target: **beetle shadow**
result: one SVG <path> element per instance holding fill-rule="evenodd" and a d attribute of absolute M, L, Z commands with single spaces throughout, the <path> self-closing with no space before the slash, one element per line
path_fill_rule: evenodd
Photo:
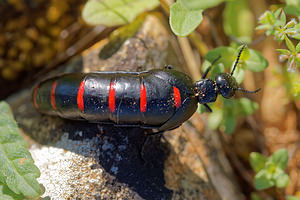
<path fill-rule="evenodd" d="M 173 192 L 165 187 L 164 174 L 164 163 L 168 153 L 166 144 L 160 142 L 160 136 L 151 136 L 146 140 L 145 130 L 138 128 L 121 128 L 110 125 L 93 124 L 86 122 L 77 122 L 65 120 L 62 130 L 69 133 L 69 139 L 74 140 L 82 140 L 89 139 L 94 141 L 97 149 L 96 159 L 100 165 L 96 166 L 91 166 L 91 168 L 103 168 L 105 171 L 104 176 L 108 181 L 107 183 L 111 189 L 118 188 L 123 184 L 125 184 L 135 193 L 134 196 L 144 199 L 170 199 Z M 69 147 L 61 147 L 66 149 Z M 74 152 L 78 154 L 82 152 Z"/>

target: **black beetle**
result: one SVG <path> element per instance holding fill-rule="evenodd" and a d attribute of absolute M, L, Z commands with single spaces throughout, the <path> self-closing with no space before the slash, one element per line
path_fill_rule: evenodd
<path fill-rule="evenodd" d="M 139 127 L 147 129 L 156 129 L 160 131 L 173 129 L 179 126 L 190 117 L 196 111 L 198 102 L 204 105 L 211 113 L 212 109 L 206 104 L 215 101 L 219 93 L 225 98 L 231 98 L 237 90 L 250 93 L 256 93 L 261 89 L 250 91 L 240 88 L 232 75 L 236 67 L 242 52 L 245 46 L 243 46 L 239 53 L 231 74 L 225 73 L 219 73 L 214 80 L 205 78 L 214 64 L 220 57 L 216 59 L 203 75 L 201 80 L 194 84 L 191 78 L 187 75 L 181 72 L 174 70 L 170 65 L 164 68 L 140 72 L 101 72 L 84 74 L 80 73 L 66 74 L 48 79 L 38 84 L 33 91 L 33 102 L 36 109 L 42 113 L 59 116 L 67 119 L 86 120 L 99 123 L 111 123 L 121 127 Z"/>

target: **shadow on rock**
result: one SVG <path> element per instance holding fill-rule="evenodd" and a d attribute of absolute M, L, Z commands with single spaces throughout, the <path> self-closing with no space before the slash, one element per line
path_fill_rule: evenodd
<path fill-rule="evenodd" d="M 100 166 L 91 166 L 91 168 L 95 168 L 99 167 L 104 169 L 106 173 L 104 175 L 107 181 L 107 186 L 111 190 L 117 190 L 122 184 L 126 184 L 133 192 L 136 192 L 135 199 L 170 199 L 172 195 L 172 191 L 166 188 L 165 185 L 163 170 L 164 170 L 164 163 L 167 156 L 167 149 L 165 144 L 160 142 L 160 136 L 150 136 L 146 141 L 145 130 L 138 128 L 120 128 L 110 125 L 92 124 L 85 122 L 66 121 L 63 132 L 68 132 L 70 140 L 88 140 L 93 142 L 94 144 L 91 150 L 96 152 L 95 156 Z M 79 147 L 76 153 L 85 154 Z M 68 149 L 68 147 L 60 146 L 72 151 L 75 149 Z"/>

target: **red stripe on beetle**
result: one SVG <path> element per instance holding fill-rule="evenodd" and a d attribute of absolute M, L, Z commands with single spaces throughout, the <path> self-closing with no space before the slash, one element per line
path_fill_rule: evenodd
<path fill-rule="evenodd" d="M 33 93 L 33 102 L 36 109 L 40 108 L 39 107 L 37 103 L 36 97 L 37 93 L 37 88 L 38 90 L 39 85 L 37 85 L 34 90 Z"/>
<path fill-rule="evenodd" d="M 109 94 L 109 111 L 111 112 L 115 112 L 115 87 L 113 82 L 110 83 Z"/>
<path fill-rule="evenodd" d="M 52 85 L 51 90 L 51 104 L 52 108 L 56 111 L 56 105 L 55 96 L 55 92 L 57 84 L 57 80 L 55 80 Z"/>
<path fill-rule="evenodd" d="M 82 111 L 83 113 L 84 111 L 84 101 L 83 97 L 84 95 L 84 91 L 85 81 L 82 81 L 80 84 L 77 95 L 77 103 L 78 109 Z"/>
<path fill-rule="evenodd" d="M 142 112 L 146 112 L 147 104 L 147 98 L 146 89 L 144 84 L 141 84 L 140 87 L 140 111 Z"/>
<path fill-rule="evenodd" d="M 179 89 L 177 87 L 173 87 L 174 99 L 176 109 L 177 107 L 178 109 L 181 105 L 181 97 Z"/>

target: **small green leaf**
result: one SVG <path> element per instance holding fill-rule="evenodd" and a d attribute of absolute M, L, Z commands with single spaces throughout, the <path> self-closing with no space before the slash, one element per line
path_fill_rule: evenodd
<path fill-rule="evenodd" d="M 259 30 L 267 30 L 271 28 L 272 27 L 268 24 L 261 24 L 263 25 L 259 25 L 254 29 Z"/>
<path fill-rule="evenodd" d="M 286 149 L 281 149 L 277 150 L 274 154 L 272 154 L 270 158 L 270 162 L 274 163 L 277 166 L 283 170 L 284 170 L 287 164 L 288 160 L 288 153 Z"/>
<path fill-rule="evenodd" d="M 275 20 L 276 22 L 278 18 L 282 11 L 282 8 L 277 9 L 275 12 L 272 12 L 272 17 L 271 17 L 273 21 L 274 24 Z"/>
<path fill-rule="evenodd" d="M 192 10 L 198 10 L 200 9 L 205 10 L 205 9 L 214 7 L 223 2 L 227 0 L 213 0 L 207 1 L 191 0 L 181 0 L 182 3 L 187 9 Z"/>
<path fill-rule="evenodd" d="M 278 188 L 282 188 L 286 187 L 289 183 L 290 179 L 289 181 L 289 176 L 286 174 L 282 174 L 282 176 L 278 177 L 276 180 L 276 187 Z"/>
<path fill-rule="evenodd" d="M 26 144 L 24 140 L 19 134 L 19 130 L 8 105 L 8 104 L 4 102 L 0 102 L 0 182 L 1 182 L 8 186 L 8 188 L 16 194 L 22 194 L 27 197 L 31 198 L 35 198 L 40 196 L 42 192 L 39 184 L 36 179 L 40 176 L 39 169 L 33 164 L 34 162 L 29 152 L 26 148 Z"/>
<path fill-rule="evenodd" d="M 300 39 L 300 23 L 299 23 L 297 24 L 292 28 L 288 29 L 291 31 L 295 32 L 295 34 L 289 36 L 296 39 Z"/>
<path fill-rule="evenodd" d="M 228 47 L 223 46 L 216 48 L 212 50 L 205 55 L 205 59 L 211 62 L 217 58 L 218 56 L 222 56 L 221 57 L 218 61 L 218 63 L 223 63 L 223 65 L 227 68 L 231 68 L 232 65 L 236 58 L 235 53 L 235 49 L 231 47 Z"/>
<path fill-rule="evenodd" d="M 294 27 L 297 23 L 298 22 L 294 19 L 292 19 L 283 27 L 286 29 L 290 29 Z"/>
<path fill-rule="evenodd" d="M 223 117 L 223 111 L 220 109 L 214 109 L 212 113 L 208 116 L 208 125 L 212 130 L 216 130 L 218 128 L 222 121 Z"/>
<path fill-rule="evenodd" d="M 271 178 L 271 174 L 268 173 L 267 170 L 263 169 L 257 173 L 255 177 L 254 182 L 255 187 L 257 190 L 261 190 L 269 188 L 275 185 L 274 181 Z"/>
<path fill-rule="evenodd" d="M 295 52 L 295 47 L 293 43 L 291 41 L 286 35 L 285 37 L 285 41 L 287 46 L 291 52 Z"/>
<path fill-rule="evenodd" d="M 291 53 L 289 50 L 285 49 L 276 49 L 276 51 L 277 51 L 284 55 L 290 55 Z"/>
<path fill-rule="evenodd" d="M 181 2 L 181 0 L 179 0 L 171 6 L 170 11 L 170 15 L 169 22 L 172 30 L 176 35 L 181 36 L 186 36 L 196 29 L 200 23 L 201 23 L 203 18 L 202 13 L 203 9 L 197 10 L 188 10 Z"/>
<path fill-rule="evenodd" d="M 159 5 L 159 0 L 125 0 L 127 1 L 121 0 L 89 0 L 85 5 L 82 12 L 82 17 L 88 24 L 93 25 L 98 25 L 113 26 L 120 25 L 128 23 L 132 21 L 140 14 L 146 10 L 150 10 L 154 8 Z"/>
<path fill-rule="evenodd" d="M 296 53 L 299 53 L 300 51 L 300 42 L 299 42 L 296 47 Z"/>
<path fill-rule="evenodd" d="M 284 27 L 286 23 L 286 16 L 284 11 L 282 11 L 280 15 L 280 17 L 278 21 L 277 19 L 274 25 L 280 27 Z"/>
<path fill-rule="evenodd" d="M 261 154 L 256 152 L 252 152 L 250 155 L 250 164 L 252 168 L 253 168 L 256 173 L 263 169 L 264 169 L 266 161 L 267 161 L 267 158 Z"/>
<path fill-rule="evenodd" d="M 267 10 L 267 11 L 264 12 L 259 18 L 259 23 L 262 24 L 269 24 L 269 17 L 268 16 L 273 14 L 271 12 Z"/>
<path fill-rule="evenodd" d="M 262 71 L 267 68 L 268 64 L 268 61 L 264 58 L 260 52 L 252 49 L 249 49 L 250 56 L 248 60 L 245 61 L 245 63 L 246 69 L 247 69 L 254 72 L 258 72 Z"/>

